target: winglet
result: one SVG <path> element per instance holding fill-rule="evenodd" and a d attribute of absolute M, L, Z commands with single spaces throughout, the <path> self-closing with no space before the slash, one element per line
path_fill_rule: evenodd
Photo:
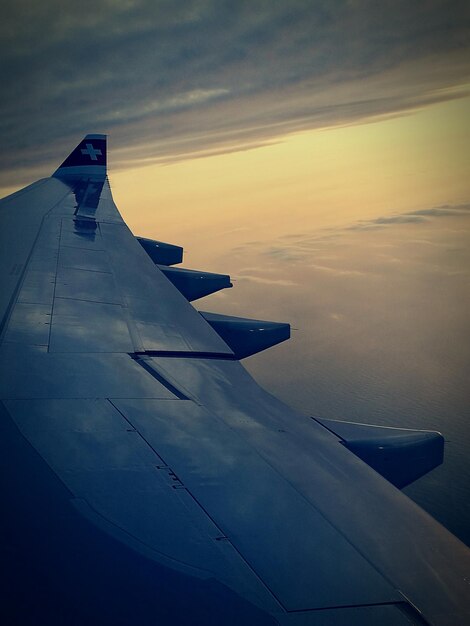
<path fill-rule="evenodd" d="M 65 160 L 58 169 L 54 172 L 53 176 L 57 178 L 83 176 L 89 176 L 106 177 L 106 162 L 107 158 L 106 149 L 106 135 L 98 134 L 89 134 L 84 138 Z"/>

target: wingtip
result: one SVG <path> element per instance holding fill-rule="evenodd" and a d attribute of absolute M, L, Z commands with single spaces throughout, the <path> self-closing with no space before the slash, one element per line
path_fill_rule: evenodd
<path fill-rule="evenodd" d="M 73 177 L 86 175 L 90 175 L 99 177 L 106 176 L 107 156 L 107 136 L 104 134 L 94 134 L 87 134 L 54 173 L 53 177 Z"/>
<path fill-rule="evenodd" d="M 106 141 L 107 139 L 107 135 L 105 134 L 100 134 L 94 133 L 96 134 L 88 134 L 84 137 L 83 141 L 88 140 L 96 139 L 98 140 L 102 140 Z"/>

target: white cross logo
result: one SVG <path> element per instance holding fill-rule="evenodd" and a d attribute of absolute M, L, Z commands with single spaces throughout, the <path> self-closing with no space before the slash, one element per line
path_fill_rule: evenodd
<path fill-rule="evenodd" d="M 101 156 L 103 152 L 99 149 L 95 149 L 92 144 L 88 143 L 86 145 L 86 149 L 81 149 L 81 153 L 85 155 L 86 154 L 89 156 L 92 161 L 97 161 L 97 155 Z"/>

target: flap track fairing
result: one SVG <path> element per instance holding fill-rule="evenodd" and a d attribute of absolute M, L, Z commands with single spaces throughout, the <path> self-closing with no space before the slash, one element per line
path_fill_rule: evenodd
<path fill-rule="evenodd" d="M 182 294 L 190 301 L 198 299 L 216 292 L 222 289 L 233 287 L 228 275 L 179 268 L 167 267 L 160 264 L 158 267 L 163 273 Z"/>
<path fill-rule="evenodd" d="M 179 246 L 163 242 L 141 237 L 136 237 L 137 240 L 141 245 L 155 264 L 169 266 L 181 263 L 183 259 L 183 248 Z"/>
<path fill-rule="evenodd" d="M 410 484 L 436 467 L 443 462 L 444 438 L 439 432 L 385 427 L 333 420 L 316 418 L 316 421 L 339 437 L 341 441 L 346 447 L 398 488 L 402 488 Z"/>
<path fill-rule="evenodd" d="M 201 314 L 233 351 L 237 359 L 241 359 L 257 353 L 284 341 L 290 338 L 290 325 L 285 323 L 248 319 L 205 312 L 201 312 Z"/>

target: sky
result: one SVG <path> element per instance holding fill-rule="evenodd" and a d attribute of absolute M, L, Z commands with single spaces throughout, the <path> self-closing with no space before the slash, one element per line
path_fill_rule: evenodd
<path fill-rule="evenodd" d="M 371 0 L 179 0 L 109 0 L 75 3 L 56 0 L 6 0 L 2 2 L 0 74 L 2 79 L 0 107 L 0 133 L 2 144 L 0 185 L 4 187 L 27 182 L 32 170 L 48 173 L 55 165 L 58 151 L 64 153 L 86 132 L 108 132 L 112 141 L 115 169 L 146 162 L 168 162 L 213 153 L 218 154 L 279 141 L 288 133 L 354 123 L 378 116 L 401 115 L 421 107 L 462 98 L 469 90 L 469 7 L 465 0 L 383 0 L 379 2 Z"/>
<path fill-rule="evenodd" d="M 456 0 L 263 0 L 173 0 L 84 2 L 4 0 L 0 26 L 0 193 L 4 195 L 54 171 L 85 133 L 109 134 L 109 175 L 115 201 L 133 233 L 185 246 L 185 266 L 231 274 L 235 287 L 195 303 L 199 309 L 290 322 L 295 329 L 291 341 L 244 362 L 263 385 L 287 402 L 315 416 L 441 430 L 448 440 L 446 464 L 408 489 L 413 498 L 470 544 L 470 418 L 467 385 L 470 362 L 469 334 L 470 238 L 470 4 Z"/>

